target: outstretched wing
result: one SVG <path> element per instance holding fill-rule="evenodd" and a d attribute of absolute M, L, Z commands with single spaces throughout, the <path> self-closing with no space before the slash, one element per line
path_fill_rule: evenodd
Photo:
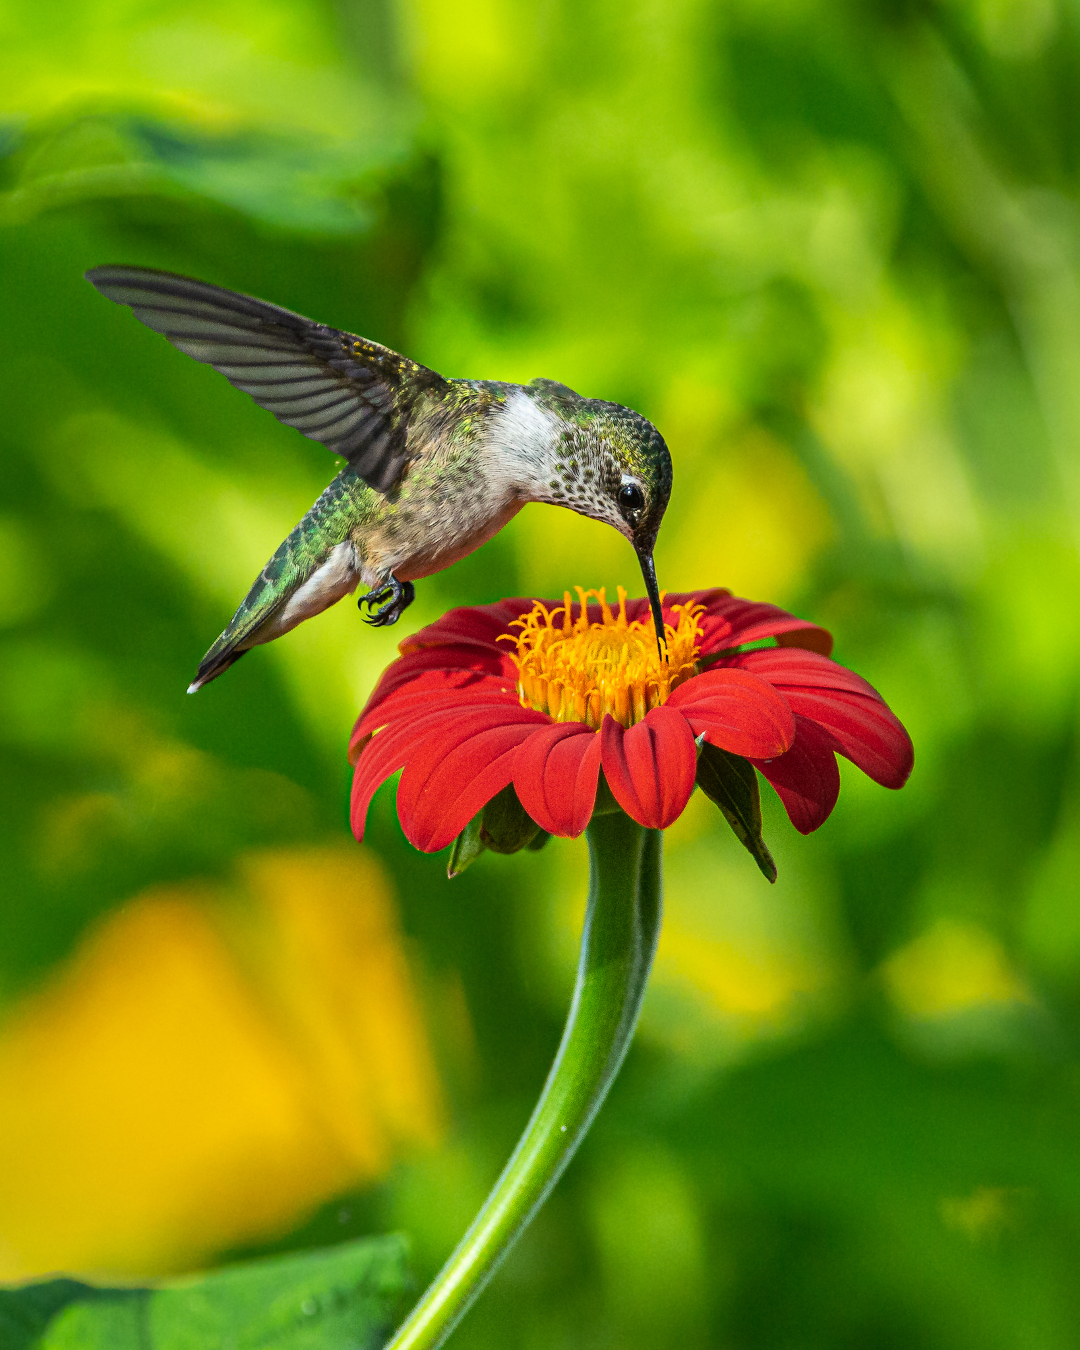
<path fill-rule="evenodd" d="M 129 306 L 138 319 L 196 360 L 209 364 L 280 420 L 343 457 L 370 486 L 385 494 L 398 479 L 405 464 L 408 421 L 418 397 L 449 386 L 437 373 L 373 342 L 312 321 L 283 308 L 203 282 L 162 271 L 128 266 L 103 266 L 89 270 L 85 276 L 107 299 Z"/>

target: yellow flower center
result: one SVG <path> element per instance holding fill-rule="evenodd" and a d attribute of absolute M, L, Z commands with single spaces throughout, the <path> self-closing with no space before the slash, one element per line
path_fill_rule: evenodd
<path fill-rule="evenodd" d="M 518 691 L 522 705 L 544 712 L 558 722 L 579 721 L 597 729 L 608 712 L 626 728 L 645 717 L 650 710 L 664 703 L 673 689 L 693 676 L 703 606 L 692 604 L 673 606 L 677 624 L 665 623 L 666 662 L 660 660 L 653 621 L 626 620 L 626 590 L 618 588 L 618 613 L 613 615 L 602 589 L 588 592 L 577 586 L 579 613 L 575 621 L 569 592 L 565 592 L 563 604 L 550 610 L 537 600 L 532 611 L 513 622 L 522 632 L 506 637 L 517 644 L 513 658 L 518 669 Z M 587 605 L 591 597 L 600 603 L 602 618 L 598 623 L 589 621 Z"/>

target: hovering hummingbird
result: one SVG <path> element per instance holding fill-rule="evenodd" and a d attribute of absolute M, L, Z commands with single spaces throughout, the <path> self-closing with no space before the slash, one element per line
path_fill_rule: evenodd
<path fill-rule="evenodd" d="M 583 398 L 562 383 L 538 378 L 523 386 L 494 381 L 448 379 L 370 340 L 321 324 L 256 298 L 167 272 L 128 266 L 98 266 L 85 275 L 108 300 L 130 306 L 136 317 L 194 359 L 211 365 L 265 409 L 348 462 L 269 560 L 226 628 L 204 657 L 188 692 L 196 692 L 256 645 L 270 641 L 364 585 L 358 604 L 376 627 L 395 623 L 414 597 L 414 581 L 441 570 L 482 546 L 529 501 L 560 505 L 612 525 L 632 543 L 640 562 L 658 635 L 664 634 L 653 557 L 654 542 L 670 495 L 673 468 L 665 442 L 650 421 L 619 404 Z"/>

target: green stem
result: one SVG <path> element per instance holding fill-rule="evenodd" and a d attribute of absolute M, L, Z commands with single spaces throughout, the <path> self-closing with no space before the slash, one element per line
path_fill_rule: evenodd
<path fill-rule="evenodd" d="M 621 812 L 595 817 L 589 827 L 590 885 L 575 991 L 560 1047 L 534 1112 L 514 1152 L 468 1232 L 399 1330 L 385 1350 L 435 1350 L 450 1334 L 559 1179 L 586 1134 L 620 1068 L 632 1038 L 656 946 L 661 916 L 661 832 L 642 828 Z"/>

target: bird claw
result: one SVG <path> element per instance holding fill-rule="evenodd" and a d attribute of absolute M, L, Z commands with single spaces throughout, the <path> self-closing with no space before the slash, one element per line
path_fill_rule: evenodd
<path fill-rule="evenodd" d="M 415 598 L 415 589 L 411 582 L 401 582 L 391 575 L 385 583 L 361 596 L 357 602 L 358 608 L 362 608 L 366 605 L 369 611 L 367 616 L 363 616 L 363 621 L 375 627 L 392 626 Z M 389 594 L 390 598 L 382 604 L 377 603 Z"/>

